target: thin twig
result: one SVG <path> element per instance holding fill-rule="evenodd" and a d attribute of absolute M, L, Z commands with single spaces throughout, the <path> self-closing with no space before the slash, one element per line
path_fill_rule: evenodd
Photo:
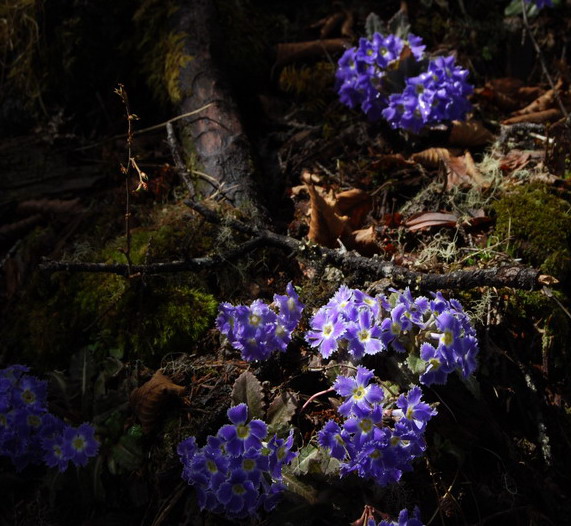
<path fill-rule="evenodd" d="M 238 258 L 254 250 L 263 244 L 263 240 L 259 238 L 254 238 L 229 251 L 217 255 L 201 257 L 183 261 L 178 261 L 140 265 L 111 264 L 101 263 L 55 261 L 45 260 L 39 266 L 40 270 L 51 273 L 60 271 L 73 272 L 108 273 L 121 275 L 127 277 L 135 277 L 141 275 L 161 274 L 202 270 L 219 266 Z"/>
<path fill-rule="evenodd" d="M 125 176 L 125 192 L 126 196 L 125 213 L 126 247 L 124 253 L 127 261 L 128 273 L 130 276 L 132 263 L 130 255 L 131 247 L 130 213 L 130 202 L 129 177 L 130 169 L 133 163 L 132 150 L 133 133 L 132 126 L 132 121 L 136 119 L 137 117 L 131 114 L 127 94 L 123 84 L 119 84 L 118 88 L 114 92 L 121 97 L 125 108 L 128 129 L 127 136 L 128 160 L 126 166 L 121 165 L 121 170 Z"/>
<path fill-rule="evenodd" d="M 142 129 L 133 132 L 133 137 L 159 129 L 175 122 L 195 115 L 207 109 L 220 101 L 213 101 L 195 110 L 179 115 L 161 123 Z M 126 138 L 128 134 L 119 134 L 107 138 L 96 143 L 77 148 L 75 151 L 82 151 L 95 148 L 112 141 Z"/>

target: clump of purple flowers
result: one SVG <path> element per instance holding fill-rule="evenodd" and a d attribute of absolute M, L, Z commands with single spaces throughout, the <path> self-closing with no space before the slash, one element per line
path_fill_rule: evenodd
<path fill-rule="evenodd" d="M 378 524 L 374 519 L 369 519 L 367 526 L 423 526 L 422 522 L 420 519 L 420 511 L 418 507 L 415 507 L 411 515 L 407 509 L 401 510 L 399 514 L 398 521 L 381 520 Z"/>
<path fill-rule="evenodd" d="M 356 360 L 367 354 L 376 354 L 390 348 L 399 353 L 407 351 L 417 354 L 425 366 L 417 371 L 420 375 L 419 381 L 425 385 L 444 384 L 449 374 L 457 369 L 466 378 L 476 369 L 476 358 L 478 351 L 476 333 L 461 305 L 456 299 L 446 300 L 439 291 L 431 300 L 421 296 L 415 299 L 408 289 L 403 293 L 395 293 L 389 298 L 381 295 L 374 298 L 359 290 L 341 286 L 329 302 L 318 310 L 311 320 L 306 339 L 311 346 L 317 348 L 325 358 L 329 358 L 334 352 L 346 349 Z"/>
<path fill-rule="evenodd" d="M 536 5 L 538 9 L 542 9 L 544 7 L 553 7 L 553 1 L 551 0 L 525 0 L 526 4 L 532 2 Z"/>
<path fill-rule="evenodd" d="M 366 354 L 376 354 L 384 350 L 386 346 L 381 337 L 382 332 L 379 324 L 382 306 L 379 298 L 374 298 L 356 289 L 351 289 L 343 284 L 325 306 L 320 308 L 310 321 L 311 328 L 306 334 L 306 339 L 310 346 L 318 348 L 323 357 L 328 358 L 341 347 L 346 348 L 351 355 L 358 359 L 362 358 Z"/>
<path fill-rule="evenodd" d="M 318 444 L 328 451 L 330 455 L 340 461 L 340 471 L 341 477 L 353 472 L 363 478 L 370 479 L 382 486 L 399 481 L 404 472 L 412 470 L 411 464 L 414 459 L 422 455 L 426 448 L 424 433 L 428 421 L 436 414 L 436 410 L 423 402 L 421 389 L 415 386 L 406 394 L 401 394 L 396 403 L 397 409 L 386 412 L 392 414 L 393 427 L 387 425 L 382 421 L 385 414 L 383 390 L 376 384 L 369 384 L 374 372 L 359 366 L 355 377 L 338 376 L 333 387 L 345 400 L 338 410 L 344 419 L 341 426 L 333 420 L 328 421 L 318 433 Z"/>
<path fill-rule="evenodd" d="M 56 467 L 62 472 L 66 470 L 70 462 L 78 466 L 86 465 L 89 458 L 96 455 L 99 445 L 94 436 L 94 428 L 89 424 L 85 423 L 76 428 L 66 424 L 59 418 L 48 412 L 47 405 L 47 382 L 27 374 L 30 370 L 24 365 L 14 365 L 0 371 L 0 455 L 10 457 L 16 469 L 20 470 L 31 464 L 45 463 L 48 467 Z"/>
<path fill-rule="evenodd" d="M 304 306 L 299 300 L 299 296 L 290 282 L 286 288 L 286 295 L 274 295 L 273 307 L 277 307 L 277 312 L 261 300 L 257 300 L 248 306 L 242 305 L 234 306 L 225 302 L 220 305 L 216 325 L 220 332 L 226 336 L 233 347 L 241 351 L 243 359 L 247 361 L 260 360 L 265 360 L 275 351 L 284 352 L 291 339 L 291 335 L 299 323 Z"/>
<path fill-rule="evenodd" d="M 260 508 L 269 511 L 275 507 L 280 498 L 284 488 L 282 481 L 282 467 L 292 461 L 297 454 L 291 451 L 293 440 L 292 431 L 286 439 L 281 439 L 274 435 L 267 443 L 268 432 L 266 423 L 258 419 L 248 420 L 248 410 L 245 403 L 230 408 L 227 413 L 231 423 L 221 427 L 216 436 L 209 436 L 206 445 L 199 449 L 194 437 L 190 437 L 179 444 L 177 451 L 183 466 L 182 478 L 195 488 L 200 509 L 223 514 L 232 519 L 239 519 L 256 515 Z"/>
<path fill-rule="evenodd" d="M 425 126 L 453 120 L 463 120 L 471 108 L 466 96 L 473 92 L 473 87 L 467 81 L 468 71 L 456 65 L 454 57 L 437 57 L 431 60 L 424 59 L 424 46 L 421 38 L 411 34 L 405 40 L 393 35 L 384 36 L 376 33 L 369 39 L 361 38 L 358 46 L 347 50 L 339 60 L 336 75 L 337 85 L 340 101 L 351 108 L 360 107 L 371 121 L 386 119 L 393 129 L 400 128 L 418 134 Z M 412 69 L 422 73 L 406 78 L 404 70 L 411 70 L 411 61 L 415 64 Z M 400 79 L 393 72 L 403 70 Z"/>

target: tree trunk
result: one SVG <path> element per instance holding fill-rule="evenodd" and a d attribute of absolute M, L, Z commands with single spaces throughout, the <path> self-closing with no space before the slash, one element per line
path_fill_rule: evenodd
<path fill-rule="evenodd" d="M 192 57 L 179 69 L 179 85 L 182 98 L 178 106 L 181 113 L 190 112 L 206 105 L 212 104 L 196 116 L 182 121 L 181 132 L 184 150 L 187 157 L 199 163 L 199 168 L 195 169 L 197 189 L 204 196 L 220 195 L 234 206 L 245 208 L 251 213 L 258 214 L 260 209 L 259 197 L 254 179 L 255 165 L 250 142 L 243 129 L 237 107 L 223 73 L 217 65 L 226 44 L 218 24 L 216 8 L 212 0 L 194 0 L 189 3 L 182 3 L 173 21 L 175 31 L 183 36 L 184 55 Z"/>

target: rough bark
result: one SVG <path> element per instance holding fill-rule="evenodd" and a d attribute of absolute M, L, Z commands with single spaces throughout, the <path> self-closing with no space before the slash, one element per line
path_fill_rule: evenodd
<path fill-rule="evenodd" d="M 179 107 L 180 113 L 186 113 L 208 104 L 213 103 L 196 117 L 182 121 L 182 142 L 187 156 L 194 154 L 201 165 L 201 171 L 215 181 L 210 183 L 204 178 L 196 180 L 199 192 L 206 196 L 220 194 L 233 205 L 254 209 L 260 206 L 254 178 L 254 163 L 250 143 L 241 124 L 239 112 L 223 73 L 218 66 L 220 54 L 228 43 L 224 43 L 224 36 L 218 26 L 216 8 L 212 0 L 194 0 L 181 5 L 173 22 L 175 31 L 184 34 L 184 54 L 193 57 L 179 72 L 179 83 L 183 97 Z"/>
<path fill-rule="evenodd" d="M 484 286 L 499 287 L 509 287 L 517 289 L 536 290 L 549 282 L 549 276 L 544 276 L 536 269 L 518 266 L 511 266 L 457 271 L 446 274 L 436 274 L 412 271 L 388 261 L 384 261 L 378 258 L 369 258 L 347 252 L 315 245 L 311 246 L 292 237 L 278 234 L 265 229 L 261 229 L 234 219 L 224 218 L 224 224 L 238 231 L 253 236 L 263 244 L 287 250 L 310 263 L 318 263 L 325 262 L 342 269 L 353 272 L 357 271 L 367 275 L 370 279 L 389 279 L 393 285 L 409 286 L 423 290 L 450 289 L 467 289 Z M 189 201 L 184 203 L 199 213 L 211 223 L 220 224 L 223 220 L 215 211 L 200 203 Z"/>

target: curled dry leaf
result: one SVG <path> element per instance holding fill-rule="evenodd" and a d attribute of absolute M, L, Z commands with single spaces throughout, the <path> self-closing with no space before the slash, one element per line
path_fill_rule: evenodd
<path fill-rule="evenodd" d="M 554 107 L 557 103 L 557 96 L 561 94 L 563 83 L 562 79 L 559 79 L 554 89 L 550 89 L 538 97 L 529 104 L 520 110 L 514 112 L 512 116 L 525 115 L 544 111 Z"/>
<path fill-rule="evenodd" d="M 412 216 L 403 224 L 411 231 L 416 231 L 426 229 L 434 226 L 447 227 L 454 227 L 458 225 L 459 216 L 457 214 L 448 212 L 423 212 Z M 489 223 L 491 219 L 485 214 L 484 210 L 481 209 L 469 210 L 470 217 L 462 222 L 472 227 Z"/>
<path fill-rule="evenodd" d="M 163 409 L 166 403 L 176 397 L 182 397 L 185 391 L 185 387 L 175 384 L 159 370 L 154 373 L 151 379 L 139 387 L 133 390 L 130 396 L 130 404 L 140 422 L 145 433 L 149 433 L 161 419 Z"/>
<path fill-rule="evenodd" d="M 372 209 L 372 199 L 369 193 L 360 189 L 353 188 L 342 192 L 336 195 L 335 202 L 337 210 L 344 216 L 349 216 L 349 221 L 352 228 L 359 228 L 363 223 L 365 218 Z"/>
<path fill-rule="evenodd" d="M 452 127 L 448 141 L 450 145 L 462 147 L 479 147 L 491 143 L 495 140 L 495 136 L 479 121 L 461 122 L 463 121 L 453 121 Z"/>
<path fill-rule="evenodd" d="M 370 257 L 380 252 L 380 248 L 377 242 L 377 238 L 376 231 L 373 225 L 364 229 L 354 230 L 351 234 L 351 243 L 346 243 L 352 248 L 356 250 L 362 255 Z"/>
<path fill-rule="evenodd" d="M 542 123 L 554 122 L 558 120 L 562 117 L 561 111 L 557 108 L 553 108 L 543 111 L 539 111 L 535 113 L 514 116 L 503 121 L 501 124 L 505 125 L 518 124 L 516 123 L 528 122 L 541 124 Z"/>
<path fill-rule="evenodd" d="M 449 226 L 453 227 L 457 225 L 458 216 L 452 213 L 434 212 L 424 212 L 413 216 L 405 222 L 405 226 L 411 231 L 416 231 L 428 228 L 434 226 Z"/>
<path fill-rule="evenodd" d="M 311 211 L 310 224 L 308 238 L 312 241 L 323 246 L 331 248 L 338 248 L 337 240 L 350 231 L 348 217 L 339 215 L 333 205 L 327 201 L 318 188 L 313 185 L 306 185 L 310 195 L 311 205 Z"/>
<path fill-rule="evenodd" d="M 437 169 L 443 165 L 444 159 L 450 158 L 450 151 L 445 148 L 430 148 L 416 153 L 411 156 L 412 160 L 417 163 L 428 169 Z"/>

